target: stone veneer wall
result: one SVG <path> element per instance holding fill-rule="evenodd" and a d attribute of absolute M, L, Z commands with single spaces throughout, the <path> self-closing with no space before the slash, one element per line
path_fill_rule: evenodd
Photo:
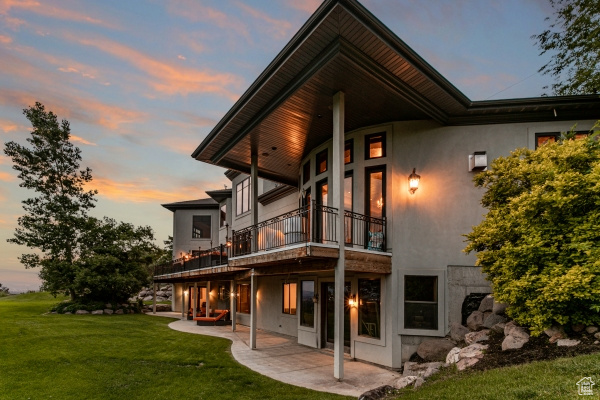
<path fill-rule="evenodd" d="M 449 265 L 447 269 L 448 295 L 448 327 L 454 322 L 461 324 L 461 310 L 462 304 L 466 296 L 472 293 L 492 293 L 491 283 L 485 279 L 485 274 L 481 272 L 481 268 L 474 266 L 459 266 Z"/>

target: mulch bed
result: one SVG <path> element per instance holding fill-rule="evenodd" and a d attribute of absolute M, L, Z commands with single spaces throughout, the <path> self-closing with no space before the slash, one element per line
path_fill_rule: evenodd
<path fill-rule="evenodd" d="M 569 338 L 582 341 L 577 346 L 569 347 L 560 347 L 555 343 L 549 343 L 547 335 L 543 334 L 538 337 L 531 337 L 529 341 L 520 349 L 502 351 L 501 344 L 504 339 L 504 335 L 500 333 L 491 332 L 490 339 L 482 343 L 490 345 L 484 353 L 484 357 L 476 364 L 468 369 L 471 370 L 486 370 L 527 363 L 535 361 L 551 360 L 563 357 L 570 357 L 600 352 L 600 344 L 594 344 L 597 339 L 584 331 L 579 333 L 573 332 L 569 332 Z"/>

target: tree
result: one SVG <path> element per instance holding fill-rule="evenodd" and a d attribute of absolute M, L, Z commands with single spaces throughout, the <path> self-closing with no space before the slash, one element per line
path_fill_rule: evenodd
<path fill-rule="evenodd" d="M 42 288 L 54 294 L 65 291 L 74 299 L 76 295 L 72 285 L 77 273 L 74 261 L 78 256 L 79 241 L 89 210 L 94 207 L 96 190 L 85 190 L 84 186 L 92 180 L 91 170 L 87 168 L 80 170 L 81 151 L 70 142 L 70 126 L 68 121 L 64 120 L 59 123 L 56 115 L 51 112 L 46 112 L 42 104 L 36 101 L 35 106 L 22 110 L 34 129 L 27 141 L 32 147 L 26 147 L 12 141 L 5 144 L 4 153 L 11 158 L 14 164 L 12 168 L 19 172 L 18 176 L 22 181 L 19 186 L 36 191 L 37 196 L 22 201 L 23 207 L 27 214 L 20 217 L 13 237 L 8 242 L 26 246 L 40 252 L 21 255 L 20 260 L 27 268 L 41 267 L 40 276 L 43 282 Z"/>
<path fill-rule="evenodd" d="M 0 283 L 0 297 L 3 297 L 9 294 L 9 288 L 4 286 Z"/>
<path fill-rule="evenodd" d="M 493 285 L 494 298 L 509 305 L 508 313 L 517 323 L 531 327 L 533 335 L 537 335 L 553 324 L 600 324 L 600 144 L 593 138 L 570 140 L 574 135 L 573 131 L 559 142 L 542 146 L 535 150 L 517 149 L 507 157 L 501 157 L 493 161 L 490 170 L 478 174 L 474 179 L 476 186 L 486 188 L 481 204 L 489 210 L 483 221 L 468 234 L 466 252 L 477 252 L 477 262 Z"/>
<path fill-rule="evenodd" d="M 538 71 L 553 76 L 557 81 L 552 87 L 553 94 L 558 95 L 591 94 L 600 92 L 600 0 L 549 0 L 554 10 L 555 20 L 546 31 L 534 36 L 541 51 L 540 55 L 550 52 L 553 58 Z"/>

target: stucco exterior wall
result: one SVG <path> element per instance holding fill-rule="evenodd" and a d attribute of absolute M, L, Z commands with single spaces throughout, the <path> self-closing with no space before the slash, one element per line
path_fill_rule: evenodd
<path fill-rule="evenodd" d="M 187 254 L 190 250 L 198 250 L 200 247 L 204 250 L 211 248 L 211 239 L 213 246 L 217 246 L 219 241 L 219 213 L 216 207 L 213 209 L 209 209 L 187 210 L 189 209 L 177 210 L 174 213 L 173 244 L 173 257 L 177 258 L 181 257 L 181 253 Z M 196 239 L 192 238 L 192 223 L 194 215 L 211 215 L 211 234 L 210 238 L 204 239 Z"/>

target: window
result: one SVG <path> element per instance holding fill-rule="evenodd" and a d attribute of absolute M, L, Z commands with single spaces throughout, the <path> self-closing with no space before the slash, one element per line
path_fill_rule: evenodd
<path fill-rule="evenodd" d="M 380 334 L 381 310 L 380 306 L 381 300 L 381 283 L 380 279 L 358 279 L 358 313 L 359 335 L 380 339 Z"/>
<path fill-rule="evenodd" d="M 283 283 L 283 313 L 285 314 L 296 315 L 296 309 L 297 283 Z"/>
<path fill-rule="evenodd" d="M 348 164 L 353 162 L 353 141 L 352 139 L 345 141 L 344 154 L 344 164 Z"/>
<path fill-rule="evenodd" d="M 211 239 L 211 216 L 193 216 L 192 239 Z"/>
<path fill-rule="evenodd" d="M 300 325 L 307 327 L 314 327 L 314 308 L 315 310 L 313 299 L 315 295 L 315 286 L 314 281 L 301 281 L 301 302 Z"/>
<path fill-rule="evenodd" d="M 248 177 L 243 181 L 236 185 L 236 215 L 242 214 L 250 210 L 250 178 Z"/>
<path fill-rule="evenodd" d="M 386 156 L 385 136 L 385 132 L 383 132 L 365 136 L 365 159 L 367 160 L 377 158 L 381 158 Z"/>
<path fill-rule="evenodd" d="M 239 284 L 237 287 L 236 311 L 243 313 L 250 314 L 250 284 Z"/>
<path fill-rule="evenodd" d="M 353 210 L 353 175 L 352 171 L 348 171 L 345 173 L 344 184 L 344 210 L 352 212 Z M 345 243 L 350 244 L 352 243 L 352 218 L 344 218 Z"/>
<path fill-rule="evenodd" d="M 558 141 L 561 135 L 560 133 L 556 132 L 549 133 L 535 133 L 535 147 L 536 149 L 541 146 L 548 143 L 553 143 Z M 574 139 L 579 139 L 587 137 L 590 133 L 583 131 L 575 132 Z"/>
<path fill-rule="evenodd" d="M 404 329 L 415 329 L 438 330 L 438 276 L 416 276 L 406 275 L 404 278 Z"/>
<path fill-rule="evenodd" d="M 327 171 L 328 165 L 328 153 L 327 149 L 325 149 L 317 154 L 316 157 L 316 173 L 317 175 Z"/>
<path fill-rule="evenodd" d="M 310 161 L 308 161 L 304 164 L 303 169 L 303 181 L 302 179 L 303 184 L 306 184 L 310 179 Z"/>
<path fill-rule="evenodd" d="M 220 208 L 220 226 L 223 227 L 224 227 L 227 221 L 227 217 L 226 212 L 227 207 L 226 204 L 223 204 Z"/>

